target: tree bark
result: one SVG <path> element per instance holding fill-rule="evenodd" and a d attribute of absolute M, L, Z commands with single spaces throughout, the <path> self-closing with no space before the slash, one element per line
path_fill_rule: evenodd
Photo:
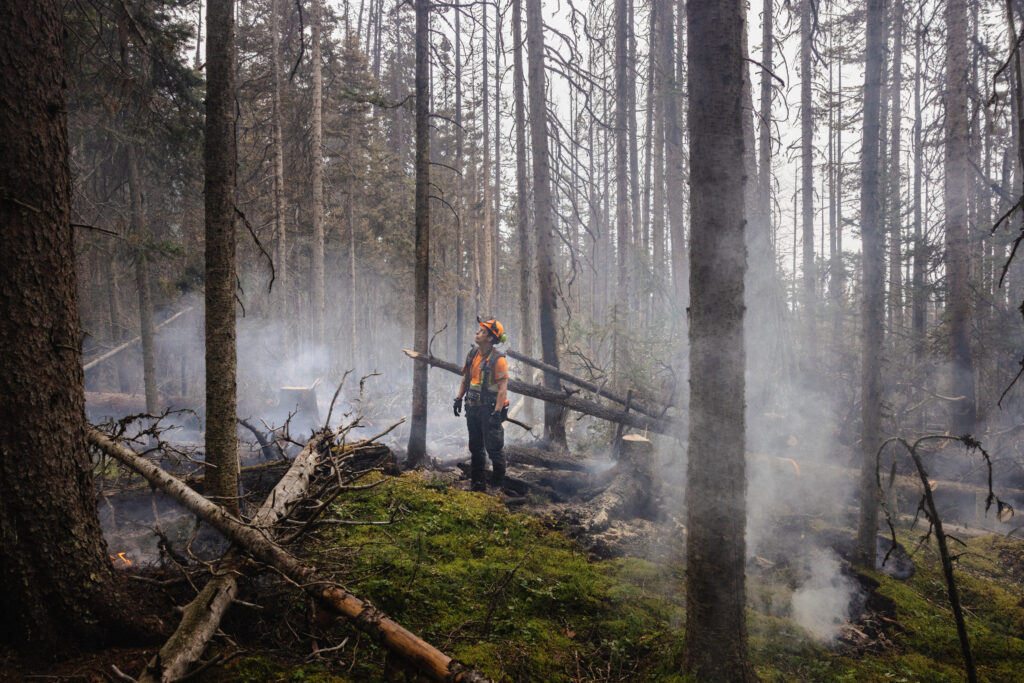
<path fill-rule="evenodd" d="M 901 171 L 902 93 L 902 64 L 904 21 L 904 7 L 903 0 L 895 0 L 893 7 L 893 46 L 891 96 L 891 140 L 889 154 L 889 168 L 887 176 L 889 251 L 889 277 L 888 316 L 891 330 L 895 338 L 903 329 L 902 235 Z"/>
<path fill-rule="evenodd" d="M 883 52 L 885 48 L 885 0 L 868 0 L 866 23 L 866 51 L 861 180 L 862 290 L 861 319 L 863 339 L 861 352 L 862 374 L 861 399 L 862 432 L 861 436 L 860 501 L 856 558 L 859 565 L 874 570 L 878 515 L 876 455 L 881 442 L 881 366 L 883 350 L 884 280 L 884 237 L 882 233 L 880 210 L 879 147 L 880 109 Z"/>
<path fill-rule="evenodd" d="M 800 113 L 801 125 L 801 181 L 803 289 L 802 302 L 807 325 L 812 325 L 817 282 L 814 246 L 813 167 L 813 128 L 812 71 L 811 62 L 813 42 L 812 29 L 812 3 L 817 0 L 803 0 L 801 8 L 800 35 L 801 47 L 800 51 L 801 105 Z"/>
<path fill-rule="evenodd" d="M 312 310 L 314 342 L 321 347 L 326 343 L 325 324 L 325 272 L 324 256 L 325 242 L 323 221 L 324 215 L 323 174 L 323 97 L 322 54 L 321 41 L 322 9 L 320 0 L 311 0 L 312 22 L 312 49 L 311 56 L 312 78 L 311 146 L 312 160 Z"/>
<path fill-rule="evenodd" d="M 543 362 L 554 367 L 559 367 L 554 230 L 554 208 L 552 200 L 548 150 L 547 111 L 544 63 L 543 21 L 541 11 L 541 0 L 526 0 L 527 14 L 527 34 L 530 96 L 529 100 L 533 163 L 534 213 L 537 238 L 537 269 L 540 312 L 540 328 Z M 566 439 L 565 427 L 561 417 L 562 412 L 557 405 L 549 402 L 545 404 L 545 438 L 555 444 L 565 447 Z M 545 387 L 556 393 L 560 388 L 558 378 L 549 372 L 544 374 Z"/>
<path fill-rule="evenodd" d="M 464 131 L 462 123 L 462 96 L 461 17 L 462 9 L 456 6 L 454 24 L 455 60 L 455 137 L 456 147 L 455 164 L 457 176 L 457 187 L 456 206 L 459 218 L 455 222 L 456 280 L 456 345 L 457 355 L 464 352 L 464 292 L 465 286 L 464 277 L 465 250 L 462 221 L 465 217 L 464 204 L 464 165 L 463 161 L 464 145 Z"/>
<path fill-rule="evenodd" d="M 688 3 L 689 83 L 691 252 L 690 257 L 690 416 L 687 479 L 686 671 L 702 681 L 756 681 L 749 657 L 745 613 L 745 543 L 746 501 L 744 383 L 744 279 L 747 260 L 744 247 L 746 178 L 743 127 L 743 86 L 747 69 L 743 32 L 745 3 L 740 0 L 692 0 Z"/>
<path fill-rule="evenodd" d="M 968 159 L 968 118 L 967 109 L 969 82 L 966 27 L 967 13 L 965 0 L 949 0 L 945 5 L 946 35 L 945 152 L 945 178 L 944 183 L 948 318 L 951 371 L 951 395 L 962 398 L 951 405 L 950 428 L 957 435 L 970 433 L 975 429 L 976 411 L 974 372 L 969 339 L 970 317 L 968 218 L 968 188 L 972 175 Z"/>
<path fill-rule="evenodd" d="M 520 256 L 519 304 L 520 324 L 520 348 L 525 355 L 532 355 L 535 344 L 533 324 L 534 314 L 531 286 L 532 274 L 531 264 L 534 258 L 531 223 L 529 219 L 525 105 L 522 34 L 522 0 L 512 0 L 514 121 L 516 140 L 516 211 Z"/>
<path fill-rule="evenodd" d="M 683 101 L 682 97 L 683 83 L 682 75 L 683 25 L 683 3 L 679 0 L 678 25 L 675 30 L 664 33 L 666 42 L 662 47 L 664 55 L 671 60 L 674 54 L 677 68 L 673 71 L 666 63 L 666 75 L 671 77 L 666 84 L 664 104 L 665 134 L 665 178 L 667 202 L 668 232 L 672 242 L 671 259 L 673 272 L 675 316 L 682 319 L 689 296 L 688 284 L 687 247 L 684 231 L 683 132 L 681 123 Z M 667 24 L 671 19 L 670 9 L 663 18 Z M 678 36 L 678 44 L 672 50 Z"/>
<path fill-rule="evenodd" d="M 922 185 L 924 172 L 923 159 L 922 129 L 923 125 L 921 96 L 923 69 L 922 60 L 923 20 L 919 13 L 915 31 L 914 129 L 913 134 L 914 156 L 914 194 L 912 275 L 911 332 L 915 361 L 919 362 L 924 358 L 926 308 L 927 296 L 925 289 L 925 244 L 923 230 L 923 204 Z"/>
<path fill-rule="evenodd" d="M 126 148 L 131 212 L 132 235 L 136 241 L 135 264 L 136 285 L 138 297 L 141 346 L 142 350 L 144 391 L 146 399 L 146 411 L 151 414 L 156 414 L 160 410 L 156 371 L 155 332 L 147 247 L 149 236 L 143 201 L 142 178 L 139 167 L 137 149 L 134 142 L 129 142 Z"/>
<path fill-rule="evenodd" d="M 430 186 L 429 107 L 430 90 L 429 77 L 429 36 L 430 0 L 416 0 L 415 86 L 416 116 L 415 256 L 415 286 L 414 343 L 416 350 L 426 354 L 428 343 L 430 224 L 429 200 Z M 408 446 L 408 466 L 417 468 L 426 454 L 428 368 L 422 364 L 416 364 L 413 369 L 412 413 Z"/>
<path fill-rule="evenodd" d="M 0 342 L 5 354 L 0 369 L 0 524 L 0 601 L 6 614 L 0 629 L 0 640 L 53 658 L 82 646 L 96 646 L 115 636 L 127 636 L 134 627 L 128 602 L 120 601 L 97 514 L 91 465 L 86 446 L 80 321 L 78 308 L 70 208 L 72 186 L 68 160 L 67 112 L 65 107 L 62 3 L 55 0 L 32 0 L 0 4 L 0 152 L 4 161 L 0 177 L 0 223 L 3 227 L 4 248 L 0 254 Z"/>
<path fill-rule="evenodd" d="M 274 271 L 277 290 L 277 305 L 279 314 L 286 319 L 290 316 L 288 288 L 287 240 L 285 214 L 284 162 L 281 103 L 282 95 L 280 45 L 280 0 L 271 0 L 269 9 L 272 44 L 271 56 L 272 80 L 272 107 L 273 187 L 273 212 L 276 243 Z"/>
<path fill-rule="evenodd" d="M 207 86 L 205 152 L 205 220 L 206 224 L 205 279 L 206 418 L 206 461 L 207 491 L 233 513 L 238 513 L 237 486 L 236 377 L 237 373 L 235 288 L 236 282 L 234 199 L 236 148 L 234 133 L 234 81 L 235 59 L 234 34 L 234 0 L 210 0 L 207 11 Z"/>

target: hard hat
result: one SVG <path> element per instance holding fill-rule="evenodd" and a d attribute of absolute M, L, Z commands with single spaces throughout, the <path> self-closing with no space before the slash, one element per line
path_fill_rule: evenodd
<path fill-rule="evenodd" d="M 507 341 L 507 336 L 505 335 L 503 326 L 498 320 L 491 318 L 492 319 L 481 320 L 478 315 L 477 320 L 480 326 L 489 332 L 496 343 L 503 343 Z"/>

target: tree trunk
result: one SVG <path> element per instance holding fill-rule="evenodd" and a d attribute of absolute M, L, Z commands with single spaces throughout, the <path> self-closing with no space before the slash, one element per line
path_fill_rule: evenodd
<path fill-rule="evenodd" d="M 744 242 L 745 167 L 743 129 L 743 83 L 747 69 L 743 32 L 745 3 L 740 0 L 692 0 L 688 3 L 690 164 L 691 249 L 690 258 L 690 417 L 687 481 L 687 604 L 685 668 L 701 681 L 755 681 L 749 657 L 745 613 L 745 542 L 746 502 L 744 390 L 744 276 L 746 269 Z"/>
<path fill-rule="evenodd" d="M 516 212 L 520 257 L 519 303 L 520 329 L 520 349 L 524 354 L 532 356 L 535 348 L 534 329 L 533 325 L 535 313 L 532 303 L 532 264 L 534 260 L 533 238 L 529 216 L 525 110 L 525 79 L 523 67 L 522 14 L 522 0 L 513 0 L 512 8 L 513 38 L 513 71 L 514 111 L 516 143 Z M 526 402 L 526 420 L 532 421 L 533 410 L 531 402 Z"/>
<path fill-rule="evenodd" d="M 429 122 L 429 36 L 430 0 L 416 0 L 415 83 L 416 117 L 416 178 L 415 201 L 415 286 L 414 343 L 416 350 L 426 354 L 428 344 L 430 214 L 429 209 L 430 177 Z M 408 467 L 418 467 L 426 454 L 428 368 L 422 364 L 415 364 L 413 370 L 412 413 L 408 446 Z"/>
<path fill-rule="evenodd" d="M 667 201 L 668 230 L 672 245 L 671 253 L 674 287 L 675 316 L 681 319 L 689 299 L 687 257 L 687 248 L 683 222 L 684 215 L 683 170 L 682 90 L 683 86 L 682 74 L 683 26 L 683 4 L 680 0 L 678 7 L 678 25 L 675 30 L 669 30 L 664 33 L 666 44 L 661 47 L 669 60 L 673 59 L 673 44 L 678 35 L 678 44 L 674 49 L 674 53 L 677 67 L 674 73 L 667 63 L 665 74 L 671 78 L 666 82 L 664 105 L 665 131 L 665 177 Z M 670 3 L 666 5 L 668 9 L 663 18 L 667 24 L 671 21 Z"/>
<path fill-rule="evenodd" d="M 127 635 L 135 628 L 128 602 L 120 602 L 97 514 L 91 462 L 86 448 L 80 318 L 78 308 L 70 208 L 72 186 L 68 160 L 67 114 L 64 99 L 65 57 L 62 44 L 62 2 L 35 0 L 0 5 L 0 100 L 5 113 L 0 119 L 0 147 L 4 161 L 0 215 L 5 247 L 0 255 L 0 342 L 5 354 L 0 369 L 0 479 L 0 600 L 5 613 L 0 640 L 51 657 Z"/>
<path fill-rule="evenodd" d="M 863 339 L 861 352 L 862 374 L 861 401 L 862 422 L 860 484 L 860 506 L 857 543 L 857 563 L 863 567 L 874 570 L 878 515 L 876 456 L 881 443 L 881 368 L 883 348 L 884 282 L 884 239 L 880 223 L 879 136 L 882 68 L 885 34 L 885 0 L 869 0 L 866 24 L 866 53 L 861 181 L 862 289 L 862 327 Z"/>
<path fill-rule="evenodd" d="M 456 147 L 455 164 L 457 176 L 457 187 L 456 206 L 459 218 L 455 223 L 456 279 L 456 344 L 457 354 L 464 353 L 464 292 L 465 288 L 464 277 L 465 249 L 462 222 L 465 218 L 464 203 L 464 165 L 463 161 L 464 145 L 464 132 L 462 122 L 462 87 L 461 26 L 460 18 L 462 12 L 461 8 L 455 8 L 454 32 L 455 52 L 455 133 Z"/>
<path fill-rule="evenodd" d="M 540 329 L 543 361 L 554 367 L 559 367 L 554 230 L 554 207 L 552 202 L 548 147 L 546 88 L 545 84 L 543 22 L 541 11 L 541 0 L 526 0 L 527 12 L 527 34 L 530 94 L 529 98 L 533 164 L 534 212 L 537 240 L 537 269 L 540 312 Z M 560 407 L 550 402 L 545 404 L 545 439 L 564 448 L 566 442 L 565 428 Z M 544 373 L 544 383 L 549 390 L 558 391 L 560 387 L 558 378 L 550 373 Z"/>
<path fill-rule="evenodd" d="M 945 67 L 947 83 L 945 98 L 945 178 L 944 185 L 947 286 L 947 296 L 951 373 L 951 394 L 959 399 L 951 404 L 950 429 L 958 435 L 974 431 L 976 414 L 974 376 L 969 337 L 970 317 L 968 218 L 967 189 L 972 177 L 968 159 L 968 122 L 967 109 L 969 81 L 966 26 L 967 17 L 965 0 L 948 0 L 944 10 L 946 25 L 946 56 Z"/>
<path fill-rule="evenodd" d="M 800 35 L 801 46 L 800 55 L 801 103 L 800 111 L 801 129 L 801 191 L 802 221 L 803 313 L 809 331 L 813 323 L 814 306 L 816 295 L 816 271 L 814 247 L 813 166 L 813 129 L 812 70 L 811 63 L 813 42 L 812 29 L 812 4 L 816 0 L 803 0 L 801 8 Z"/>
<path fill-rule="evenodd" d="M 147 247 L 149 236 L 143 200 L 142 177 L 139 167 L 137 149 L 134 142 L 129 142 L 126 149 L 131 213 L 132 234 L 136 241 L 135 264 L 136 285 L 138 292 L 141 346 L 142 350 L 144 387 L 146 402 L 146 413 L 157 414 L 160 410 L 156 371 L 154 314 L 149 273 Z"/>
<path fill-rule="evenodd" d="M 493 204 L 493 249 L 492 262 L 493 274 L 492 278 L 493 286 L 493 308 L 490 315 L 497 316 L 501 310 L 500 261 L 501 251 L 501 155 L 500 151 L 502 142 L 500 108 L 501 110 L 501 58 L 503 46 L 501 36 L 501 11 L 495 11 L 494 90 L 494 161 L 493 165 L 494 179 Z"/>
<path fill-rule="evenodd" d="M 273 210 L 276 245 L 274 264 L 277 308 L 279 316 L 284 320 L 291 318 L 290 303 L 288 297 L 287 239 L 285 217 L 284 159 L 282 127 L 280 36 L 279 20 L 280 12 L 280 0 L 271 0 L 270 13 L 270 29 L 272 41 L 271 67 L 273 71 L 272 78 L 272 124 L 273 138 L 272 142 L 274 171 L 273 176 Z"/>
<path fill-rule="evenodd" d="M 631 246 L 630 206 L 629 201 L 628 156 L 629 79 L 627 71 L 628 59 L 627 48 L 628 0 L 615 0 L 615 90 L 616 94 L 615 127 L 616 230 L 616 323 L 613 327 L 614 369 L 613 376 L 624 372 L 624 366 L 627 356 L 626 345 L 620 338 L 621 330 L 629 326 L 629 305 L 630 293 L 629 270 Z"/>
<path fill-rule="evenodd" d="M 923 360 L 925 344 L 925 323 L 927 296 L 925 289 L 925 240 L 923 232 L 923 206 L 922 185 L 924 172 L 923 161 L 922 127 L 923 125 L 921 97 L 923 68 L 922 63 L 923 21 L 919 13 L 915 33 L 914 129 L 914 190 L 912 278 L 911 332 L 915 361 L 919 363 Z"/>
<path fill-rule="evenodd" d="M 207 86 L 205 152 L 205 221 L 206 225 L 205 280 L 206 418 L 207 492 L 230 511 L 238 513 L 237 486 L 236 377 L 237 373 L 235 288 L 236 278 L 234 199 L 236 160 L 234 129 L 234 79 L 235 63 L 234 30 L 234 0 L 210 0 L 207 11 Z"/>
<path fill-rule="evenodd" d="M 480 307 L 477 311 L 489 315 L 493 315 L 493 261 L 495 232 L 492 211 L 492 196 L 490 150 L 489 85 L 487 27 L 487 4 L 482 2 L 482 48 L 481 52 L 482 88 L 483 160 L 482 164 L 483 180 L 483 197 L 482 201 L 483 219 L 479 228 L 481 232 L 479 268 L 481 273 L 480 286 Z"/>
<path fill-rule="evenodd" d="M 668 292 L 664 290 L 666 284 L 665 219 L 665 153 L 666 103 L 671 95 L 668 90 L 674 86 L 674 66 L 672 54 L 674 42 L 673 28 L 674 24 L 671 0 L 654 0 L 651 4 L 651 42 L 652 65 L 650 77 L 653 83 L 653 125 L 652 146 L 653 180 L 651 218 L 653 267 L 652 272 L 655 291 L 655 308 L 662 307 L 668 299 Z"/>
<path fill-rule="evenodd" d="M 893 47 L 891 93 L 891 139 L 888 164 L 889 169 L 887 176 L 889 251 L 889 279 L 888 314 L 890 330 L 895 336 L 901 333 L 903 326 L 902 237 L 901 172 L 901 148 L 902 110 L 901 106 L 902 90 L 902 64 L 904 9 L 903 0 L 895 0 L 893 7 Z"/>
<path fill-rule="evenodd" d="M 321 347 L 326 343 L 325 324 L 325 272 L 324 256 L 325 242 L 323 222 L 324 214 L 323 179 L 323 136 L 322 112 L 323 108 L 321 36 L 322 12 L 320 0 L 312 0 L 312 51 L 311 55 L 312 77 L 312 109 L 311 118 L 312 178 L 312 307 L 314 343 Z M 355 298 L 355 291 L 350 293 Z"/>

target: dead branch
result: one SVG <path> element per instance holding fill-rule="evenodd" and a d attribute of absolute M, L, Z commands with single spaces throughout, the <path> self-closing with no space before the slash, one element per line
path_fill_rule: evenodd
<path fill-rule="evenodd" d="M 508 385 L 509 391 L 519 394 L 558 404 L 575 411 L 613 422 L 657 433 L 668 433 L 672 430 L 669 421 L 643 414 L 622 412 L 576 396 L 510 378 Z M 446 370 L 457 375 L 462 375 L 461 368 L 455 364 L 430 356 L 409 350 L 402 350 L 406 355 L 416 361 Z"/>
<path fill-rule="evenodd" d="M 463 681 L 467 683 L 478 683 L 489 681 L 487 677 L 448 656 L 392 620 L 370 604 L 320 576 L 314 568 L 305 566 L 296 558 L 266 537 L 263 532 L 243 523 L 174 477 L 97 430 L 89 429 L 87 436 L 88 441 L 142 476 L 223 533 L 230 540 L 240 546 L 252 557 L 271 566 L 334 612 L 351 620 L 355 626 L 432 679 L 438 681 Z"/>
<path fill-rule="evenodd" d="M 141 342 L 141 336 L 138 336 L 120 345 L 83 365 L 83 371 L 87 371 L 93 368 L 100 363 L 116 355 L 135 344 Z M 154 327 L 154 331 L 158 330 L 167 325 L 186 313 L 192 310 L 191 305 L 180 311 L 161 323 Z"/>

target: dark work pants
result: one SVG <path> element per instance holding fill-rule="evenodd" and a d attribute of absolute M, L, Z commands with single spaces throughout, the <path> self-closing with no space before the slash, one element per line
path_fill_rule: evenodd
<path fill-rule="evenodd" d="M 473 490 L 486 491 L 486 467 L 485 450 L 491 461 L 493 472 L 493 486 L 498 489 L 502 488 L 506 469 L 506 462 L 503 453 L 504 431 L 500 422 L 491 423 L 490 417 L 493 412 L 493 405 L 468 406 L 466 412 L 471 458 L 471 477 Z"/>

